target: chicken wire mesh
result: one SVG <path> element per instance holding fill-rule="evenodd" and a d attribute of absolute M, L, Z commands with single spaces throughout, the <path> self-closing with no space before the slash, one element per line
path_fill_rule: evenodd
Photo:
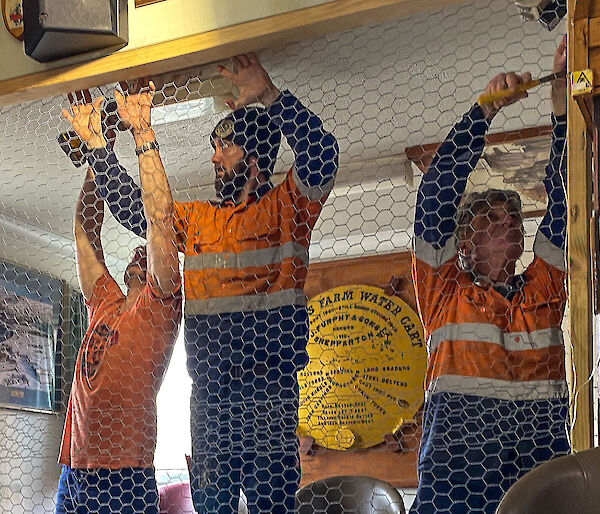
<path fill-rule="evenodd" d="M 560 327 L 564 309 L 564 121 L 552 117 L 549 87 L 531 90 L 528 97 L 501 109 L 491 124 L 474 101 L 498 72 L 528 70 L 535 78 L 550 72 L 560 34 L 522 21 L 511 2 L 474 2 L 259 52 L 260 63 L 283 94 L 262 97 L 266 110 L 231 111 L 224 102 L 242 92 L 212 64 L 153 77 L 156 88 L 149 121 L 160 149 L 146 145 L 138 158 L 133 150 L 155 140 L 145 125 L 133 136 L 116 114 L 115 87 L 134 98 L 138 82 L 92 88 L 90 98 L 105 97 L 100 131 L 109 146 L 98 151 L 63 118 L 62 108 L 75 114 L 65 96 L 0 109 L 1 156 L 0 245 L 2 294 L 0 360 L 2 405 L 39 411 L 3 410 L 1 423 L 0 509 L 6 512 L 53 512 L 57 506 L 74 513 L 77 501 L 88 501 L 86 512 L 151 512 L 157 509 L 156 481 L 178 487 L 175 501 L 201 512 L 237 512 L 238 508 L 254 512 L 293 512 L 297 489 L 325 476 L 316 457 L 335 460 L 337 452 L 299 451 L 296 436 L 307 341 L 312 359 L 341 370 L 343 357 L 361 367 L 358 348 L 340 345 L 332 364 L 310 330 L 304 295 L 344 284 L 348 260 L 392 254 L 400 260 L 415 246 L 414 276 L 408 263 L 398 273 L 385 266 L 363 284 L 382 288 L 420 313 L 428 348 L 425 407 L 391 434 L 412 470 L 398 481 L 407 511 L 419 482 L 414 512 L 493 512 L 506 489 L 529 468 L 568 450 L 564 345 Z M 176 336 L 179 301 L 147 286 L 142 295 L 150 314 L 113 329 L 129 308 L 118 289 L 135 248 L 145 243 L 144 203 L 154 201 L 140 194 L 140 165 L 159 151 L 174 201 L 176 244 L 181 253 L 184 304 L 181 336 L 191 380 L 190 425 L 181 423 L 157 445 L 182 437 L 190 441 L 190 474 L 182 454 L 174 466 L 151 462 L 156 438 L 156 397 Z M 87 235 L 103 224 L 101 241 L 110 278 L 96 278 L 94 289 L 80 284 L 76 272 L 72 214 L 89 165 L 94 171 L 79 222 Z M 363 474 L 357 462 L 388 451 L 383 443 L 366 451 L 346 421 L 339 423 L 347 453 L 357 457 L 336 474 Z M 341 484 L 312 486 L 332 512 L 360 509 Z M 386 379 L 403 382 L 402 356 L 387 354 L 378 362 Z M 61 462 L 70 466 L 57 497 L 61 435 L 68 411 L 72 437 Z M 375 391 L 367 400 L 388 410 L 404 396 L 399 384 L 388 399 Z M 331 263 L 319 289 L 310 280 L 309 263 Z M 159 163 L 145 162 L 149 190 L 161 179 Z M 255 182 L 249 198 L 242 197 L 233 174 Z M 473 248 L 488 248 L 485 238 L 502 242 L 487 255 L 473 254 Z M 388 512 L 401 512 L 400 500 L 389 491 Z M 493 263 L 499 272 L 491 282 L 481 263 Z M 98 220 L 98 198 L 106 199 L 104 221 Z M 348 381 L 358 393 L 365 371 Z M 390 468 L 370 472 L 388 481 Z M 78 277 L 89 278 L 94 256 Z M 381 499 L 365 504 L 383 513 Z M 79 291 L 88 297 L 89 329 L 83 301 Z M 455 233 L 457 210 L 463 231 Z M 340 395 L 339 404 L 355 401 Z"/>

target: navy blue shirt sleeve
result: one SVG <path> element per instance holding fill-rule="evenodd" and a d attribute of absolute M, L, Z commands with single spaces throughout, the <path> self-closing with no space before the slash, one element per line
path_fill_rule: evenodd
<path fill-rule="evenodd" d="M 485 135 L 491 123 L 485 117 L 479 105 L 475 104 L 453 128 L 438 149 L 432 162 L 423 177 L 417 193 L 414 230 L 416 236 L 421 238 L 437 249 L 442 248 L 454 232 L 456 224 L 455 217 L 457 209 L 466 187 L 468 176 L 475 167 L 483 151 L 485 143 Z"/>
<path fill-rule="evenodd" d="M 289 91 L 285 91 L 268 107 L 268 113 L 274 123 L 278 126 L 294 152 L 295 156 L 295 168 L 299 179 L 308 187 L 324 185 L 334 178 L 338 169 L 338 160 L 339 150 L 337 141 L 333 135 L 324 129 L 322 121 L 308 109 L 293 95 Z"/>
<path fill-rule="evenodd" d="M 138 236 L 145 237 L 147 227 L 142 200 L 141 189 L 129 175 L 126 169 L 119 164 L 117 157 L 112 149 L 101 148 L 92 150 L 88 155 L 88 162 L 93 169 L 95 181 L 101 196 L 107 203 L 111 212 L 120 224 Z"/>
<path fill-rule="evenodd" d="M 567 215 L 566 194 L 565 190 L 567 161 L 565 149 L 567 123 L 565 115 L 556 118 L 553 114 L 552 119 L 553 128 L 552 137 L 552 144 L 544 182 L 548 200 L 547 210 L 540 224 L 539 230 L 552 244 L 561 249 L 565 249 Z"/>

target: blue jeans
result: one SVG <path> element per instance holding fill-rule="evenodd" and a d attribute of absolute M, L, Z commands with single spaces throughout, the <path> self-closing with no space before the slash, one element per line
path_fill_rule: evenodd
<path fill-rule="evenodd" d="M 511 485 L 527 472 L 551 458 L 569 453 L 570 449 L 567 437 L 568 403 L 566 399 L 527 401 L 509 401 L 458 394 L 440 393 L 434 395 L 427 401 L 424 414 L 423 433 L 418 463 L 418 474 L 419 482 L 416 499 L 411 509 L 411 514 L 494 514 L 501 499 Z"/>
<path fill-rule="evenodd" d="M 60 476 L 57 495 L 55 514 L 158 514 L 158 492 L 155 477 L 154 468 L 124 468 L 112 470 L 106 469 L 73 469 L 63 464 Z"/>
<path fill-rule="evenodd" d="M 194 393 L 191 400 L 192 446 L 192 461 L 191 486 L 193 502 L 198 514 L 230 514 L 237 513 L 240 489 L 245 492 L 249 514 L 286 514 L 294 512 L 295 495 L 300 479 L 300 470 L 296 429 L 298 421 L 298 399 L 265 399 L 256 402 L 257 379 L 253 378 L 247 383 L 242 379 L 230 381 L 231 393 L 203 402 Z M 289 386 L 297 395 L 297 385 L 295 377 L 280 377 L 279 387 Z M 245 391 L 247 400 L 240 394 L 246 387 L 250 389 Z"/>
<path fill-rule="evenodd" d="M 240 490 L 244 491 L 250 514 L 286 514 L 294 512 L 295 495 L 300 479 L 300 472 L 297 437 L 299 394 L 296 374 L 307 362 L 308 315 L 304 306 L 286 306 L 266 311 L 236 312 L 216 315 L 186 316 L 185 331 L 188 370 L 193 381 L 191 404 L 192 468 L 190 480 L 194 506 L 199 514 L 237 514 Z"/>

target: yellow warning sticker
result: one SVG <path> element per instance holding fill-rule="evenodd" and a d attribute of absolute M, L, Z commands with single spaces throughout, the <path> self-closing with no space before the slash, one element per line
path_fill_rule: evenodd
<path fill-rule="evenodd" d="M 591 69 L 585 69 L 585 70 L 573 72 L 571 75 L 571 91 L 573 96 L 589 93 L 593 90 L 593 73 Z"/>

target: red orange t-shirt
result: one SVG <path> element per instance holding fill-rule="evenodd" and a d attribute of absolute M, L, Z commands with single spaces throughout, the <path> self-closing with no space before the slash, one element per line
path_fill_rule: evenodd
<path fill-rule="evenodd" d="M 90 323 L 78 353 L 60 453 L 59 462 L 76 469 L 139 467 L 152 467 L 156 440 L 156 397 L 164 376 L 178 332 L 181 319 L 181 291 L 162 299 L 149 283 L 143 289 L 132 308 L 124 311 L 125 297 L 117 283 L 106 273 L 97 280 L 91 297 L 87 303 Z"/>

